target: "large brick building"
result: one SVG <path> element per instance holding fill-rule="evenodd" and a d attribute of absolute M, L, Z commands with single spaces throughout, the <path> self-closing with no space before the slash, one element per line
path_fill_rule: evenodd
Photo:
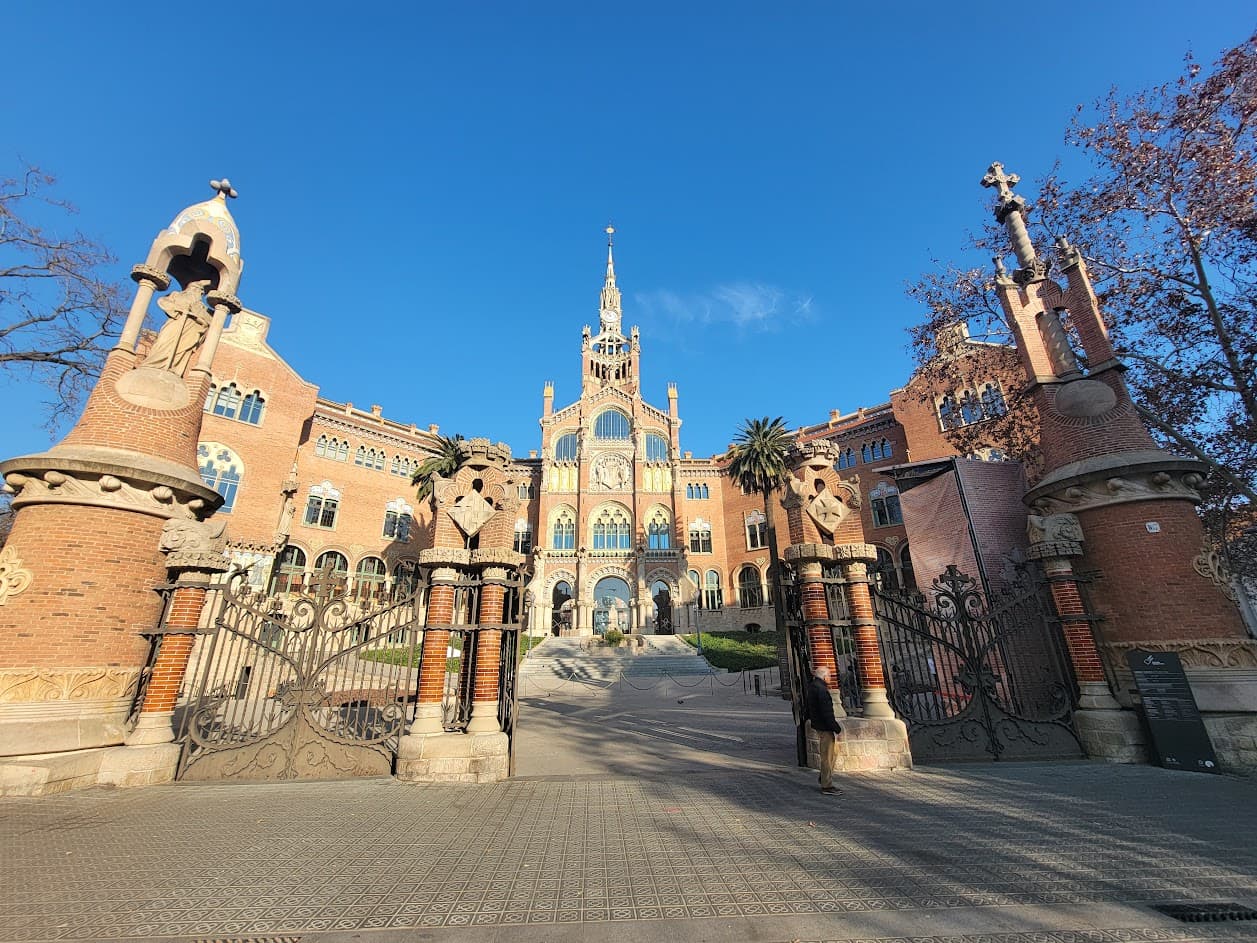
<path fill-rule="evenodd" d="M 647 403 L 640 387 L 641 342 L 637 328 L 625 331 L 610 239 L 596 333 L 585 327 L 579 345 L 581 398 L 556 409 L 552 382 L 542 388 L 540 448 L 514 460 L 510 475 L 522 482 L 514 549 L 529 555 L 529 626 L 583 634 L 611 627 L 646 633 L 693 627 L 711 630 L 772 623 L 767 581 L 768 555 L 761 498 L 732 484 L 722 455 L 699 459 L 682 450 L 679 395 L 670 383 L 664 408 Z M 439 449 L 438 427 L 386 418 L 378 405 L 366 410 L 320 398 L 318 387 L 296 373 L 267 342 L 269 318 L 247 309 L 235 316 L 216 352 L 198 454 L 204 481 L 223 495 L 229 545 L 236 560 L 252 567 L 251 581 L 284 593 L 301 588 L 315 571 L 330 570 L 364 603 L 401 592 L 413 584 L 421 548 L 430 545 L 430 508 L 416 498 L 411 476 L 420 463 Z M 999 381 L 985 374 L 972 377 L 971 389 L 924 395 L 911 383 L 883 403 L 799 429 L 799 441 L 830 439 L 839 447 L 838 473 L 858 482 L 866 535 L 877 548 L 880 577 L 896 585 L 914 584 L 913 563 L 895 474 L 904 466 L 955 455 L 942 432 L 948 424 L 975 422 L 1004 405 Z M 946 533 L 966 531 L 959 520 Z"/>

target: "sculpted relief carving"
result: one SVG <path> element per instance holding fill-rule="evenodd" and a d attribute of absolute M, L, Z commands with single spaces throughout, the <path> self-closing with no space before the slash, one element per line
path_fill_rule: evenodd
<path fill-rule="evenodd" d="M 10 597 L 18 595 L 27 589 L 33 581 L 33 573 L 23 566 L 23 562 L 18 556 L 14 546 L 6 546 L 0 553 L 0 606 L 4 605 Z"/>
<path fill-rule="evenodd" d="M 5 491 L 14 495 L 12 504 L 15 508 L 34 503 L 54 503 L 77 504 L 135 511 L 165 518 L 197 519 L 203 515 L 208 505 L 203 498 L 181 490 L 177 492 L 169 486 L 141 482 L 137 485 L 111 474 L 78 470 L 63 471 L 48 469 L 39 474 L 11 472 L 5 478 Z"/>
<path fill-rule="evenodd" d="M 0 704 L 30 702 L 99 700 L 124 698 L 129 695 L 140 672 L 138 668 L 89 668 L 47 669 L 0 669 Z"/>
<path fill-rule="evenodd" d="M 611 453 L 599 456 L 595 461 L 592 469 L 591 482 L 593 486 L 612 491 L 620 491 L 627 490 L 632 484 L 632 469 L 627 459 L 619 454 Z"/>

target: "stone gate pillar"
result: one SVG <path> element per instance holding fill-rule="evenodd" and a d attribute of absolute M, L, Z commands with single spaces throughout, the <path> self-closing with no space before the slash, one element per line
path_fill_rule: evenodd
<path fill-rule="evenodd" d="M 868 578 L 868 564 L 876 559 L 876 549 L 870 545 L 841 548 L 852 553 L 851 557 L 843 561 L 842 570 L 856 649 L 858 678 L 865 718 L 891 718 L 895 716 L 887 700 L 886 684 Z"/>
<path fill-rule="evenodd" d="M 471 698 L 471 716 L 466 730 L 443 730 L 441 704 L 446 672 L 446 653 L 457 602 L 455 584 L 461 577 L 470 583 L 478 570 L 483 572 L 478 612 L 466 614 L 481 625 L 499 626 L 503 623 L 506 575 L 521 564 L 524 558 L 511 548 L 519 503 L 519 482 L 506 472 L 512 456 L 506 445 L 479 438 L 459 443 L 461 466 L 450 478 L 437 479 L 432 490 L 434 547 L 420 551 L 420 565 L 437 567 L 432 574 L 428 611 L 429 629 L 425 631 L 416 716 L 409 733 L 400 739 L 396 776 L 403 781 L 494 782 L 509 775 L 510 740 L 497 721 L 501 629 L 476 632 L 460 663 L 467 673 L 459 696 Z"/>
<path fill-rule="evenodd" d="M 155 588 L 167 578 L 159 544 L 168 525 L 194 525 L 212 515 L 223 499 L 200 480 L 196 451 L 210 370 L 201 355 L 216 344 L 228 315 L 241 309 L 235 294 L 241 269 L 239 232 L 225 202 L 234 192 L 227 181 L 213 182 L 218 196 L 185 209 L 154 241 L 145 264 L 133 272 L 139 287 L 118 344 L 110 352 L 81 417 L 62 442 L 43 453 L 0 461 L 5 490 L 13 495 L 14 523 L 0 566 L 6 576 L 0 580 L 0 757 L 25 756 L 14 763 L 34 793 L 91 781 L 100 771 L 103 754 L 81 752 L 114 747 L 124 742 L 124 722 L 150 647 L 142 634 L 156 628 L 163 604 Z M 156 300 L 164 319 L 156 335 L 141 332 L 153 294 L 176 283 L 179 287 Z"/>
<path fill-rule="evenodd" d="M 1029 558 L 1039 560 L 1044 569 L 1079 693 L 1074 722 L 1084 749 L 1089 757 L 1117 762 L 1142 762 L 1147 760 L 1145 737 L 1137 717 L 1130 711 L 1123 711 L 1111 691 L 1092 628 L 1092 618 L 1085 606 L 1072 561 L 1082 555 L 1083 532 L 1076 516 L 1062 514 L 1045 517 L 1031 516 L 1029 529 L 1030 543 Z"/>

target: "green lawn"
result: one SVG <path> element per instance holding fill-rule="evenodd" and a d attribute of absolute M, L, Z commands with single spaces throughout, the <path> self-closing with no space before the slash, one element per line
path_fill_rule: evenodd
<path fill-rule="evenodd" d="M 774 631 L 764 631 L 754 632 L 738 631 L 736 632 L 702 633 L 703 652 L 709 663 L 716 667 L 737 671 L 775 667 L 777 663 L 776 649 L 778 634 Z M 696 635 L 683 635 L 683 640 L 697 648 L 698 641 Z"/>

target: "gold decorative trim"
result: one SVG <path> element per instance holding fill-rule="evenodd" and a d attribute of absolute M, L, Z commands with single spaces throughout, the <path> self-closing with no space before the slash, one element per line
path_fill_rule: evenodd
<path fill-rule="evenodd" d="M 33 572 L 23 566 L 23 562 L 18 555 L 15 546 L 9 545 L 0 551 L 0 606 L 4 605 L 10 597 L 17 596 L 30 586 L 34 578 Z"/>

